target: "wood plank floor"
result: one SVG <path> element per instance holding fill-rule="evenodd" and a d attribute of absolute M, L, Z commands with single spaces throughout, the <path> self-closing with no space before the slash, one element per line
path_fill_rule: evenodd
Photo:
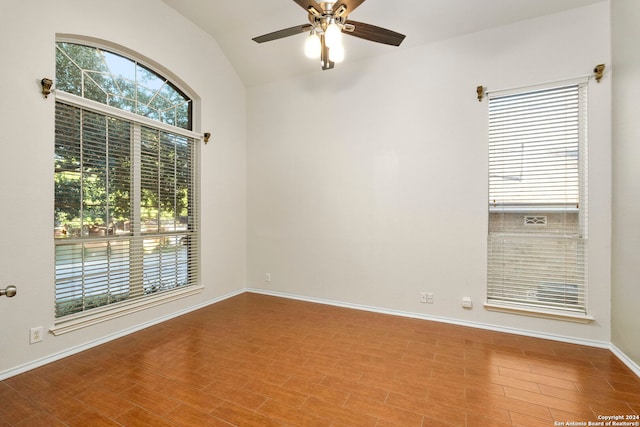
<path fill-rule="evenodd" d="M 640 414 L 640 379 L 607 350 L 419 320 L 359 311 L 247 293 L 0 382 L 0 426 L 334 426 L 558 426 L 562 423 L 598 421 L 598 416 L 620 415 L 634 417 Z"/>

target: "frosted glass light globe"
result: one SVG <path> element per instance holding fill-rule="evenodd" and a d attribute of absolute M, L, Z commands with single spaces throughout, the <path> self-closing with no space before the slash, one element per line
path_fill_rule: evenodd
<path fill-rule="evenodd" d="M 345 56 L 345 50 L 342 44 L 337 44 L 339 45 L 334 46 L 329 49 L 329 58 L 332 62 L 339 63 L 343 61 Z"/>
<path fill-rule="evenodd" d="M 341 38 L 342 36 L 341 31 L 338 25 L 332 22 L 327 27 L 325 31 L 325 43 L 327 47 L 332 48 L 337 45 L 341 43 Z"/>
<path fill-rule="evenodd" d="M 321 42 L 319 37 L 315 34 L 310 34 L 307 38 L 305 42 L 304 50 L 305 54 L 308 58 L 316 59 L 320 57 L 321 53 Z"/>

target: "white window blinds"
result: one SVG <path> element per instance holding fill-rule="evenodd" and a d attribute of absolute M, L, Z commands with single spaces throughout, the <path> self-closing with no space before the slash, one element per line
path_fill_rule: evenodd
<path fill-rule="evenodd" d="M 585 314 L 586 245 L 586 82 L 506 94 L 492 94 L 489 98 L 489 223 L 488 246 L 488 303 L 525 307 L 529 309 L 550 309 Z"/>
<path fill-rule="evenodd" d="M 123 118 L 117 113 L 112 114 L 58 101 L 56 105 L 55 134 L 55 245 L 56 276 L 55 293 L 56 317 L 60 318 L 111 304 L 147 297 L 196 284 L 198 280 L 198 189 L 196 140 L 181 133 L 179 129 L 172 132 Z"/>

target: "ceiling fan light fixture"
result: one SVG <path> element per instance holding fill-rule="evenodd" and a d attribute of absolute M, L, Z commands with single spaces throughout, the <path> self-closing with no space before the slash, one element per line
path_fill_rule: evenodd
<path fill-rule="evenodd" d="M 332 20 L 327 26 L 325 33 L 325 42 L 328 48 L 332 48 L 337 45 L 341 45 L 341 40 L 342 36 L 340 27 Z"/>
<path fill-rule="evenodd" d="M 339 44 L 330 48 L 329 49 L 329 60 L 336 63 L 340 63 L 344 60 L 345 56 L 345 50 L 343 44 Z"/>
<path fill-rule="evenodd" d="M 315 59 L 320 58 L 321 52 L 321 42 L 319 37 L 313 30 L 305 41 L 304 50 L 305 54 L 308 58 Z"/>
<path fill-rule="evenodd" d="M 360 22 L 349 20 L 349 15 L 366 0 L 328 0 L 315 3 L 319 0 L 293 0 L 307 12 L 308 23 L 272 32 L 252 39 L 257 43 L 263 43 L 311 31 L 305 42 L 304 52 L 307 57 L 314 59 L 320 59 L 322 70 L 334 69 L 335 63 L 343 61 L 345 56 L 345 49 L 342 43 L 342 33 L 365 40 L 393 46 L 399 46 L 406 36 L 388 29 Z"/>

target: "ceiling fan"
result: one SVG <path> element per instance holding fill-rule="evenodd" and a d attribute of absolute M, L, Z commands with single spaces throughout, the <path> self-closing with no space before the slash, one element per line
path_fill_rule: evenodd
<path fill-rule="evenodd" d="M 394 46 L 399 46 L 404 39 L 405 35 L 380 27 L 347 19 L 349 15 L 366 0 L 342 0 L 318 3 L 313 0 L 293 0 L 308 12 L 309 23 L 284 29 L 253 38 L 254 42 L 261 43 L 275 40 L 306 32 L 310 32 L 305 43 L 305 54 L 311 58 L 320 58 L 322 70 L 333 69 L 336 63 L 341 62 L 344 58 L 344 48 L 341 41 L 341 33 L 346 34 L 367 40 Z"/>

